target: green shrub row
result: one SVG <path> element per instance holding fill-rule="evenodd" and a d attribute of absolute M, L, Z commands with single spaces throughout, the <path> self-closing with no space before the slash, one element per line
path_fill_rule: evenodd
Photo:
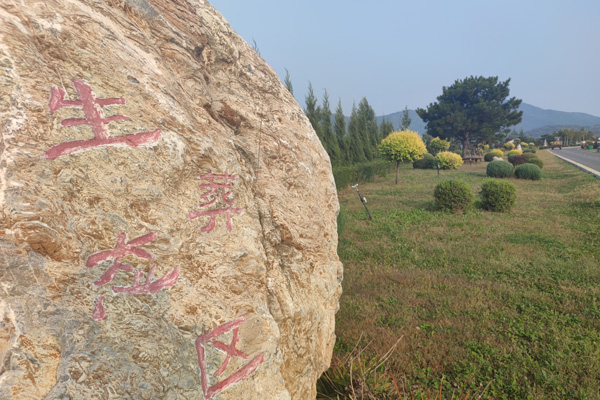
<path fill-rule="evenodd" d="M 333 167 L 332 170 L 337 189 L 341 190 L 352 184 L 363 182 L 369 182 L 374 180 L 375 176 L 386 177 L 392 165 L 389 161 L 383 160 L 372 160 L 374 161 L 348 166 Z"/>
<path fill-rule="evenodd" d="M 472 208 L 475 197 L 469 185 L 460 179 L 455 179 L 442 182 L 437 185 L 434 191 L 434 196 L 435 202 L 438 208 L 444 211 L 454 212 L 453 213 L 466 211 Z M 480 207 L 486 210 L 496 212 L 507 212 L 511 210 L 515 203 L 516 199 L 516 189 L 514 185 L 505 181 L 493 179 L 489 179 L 483 182 L 480 194 Z"/>
<path fill-rule="evenodd" d="M 532 156 L 526 155 L 518 155 L 509 157 L 510 162 L 498 160 L 493 161 L 489 163 L 486 169 L 486 176 L 494 178 L 505 178 L 510 177 L 514 174 L 516 178 L 521 179 L 539 180 L 542 176 L 541 168 L 543 167 L 543 161 L 533 155 Z"/>

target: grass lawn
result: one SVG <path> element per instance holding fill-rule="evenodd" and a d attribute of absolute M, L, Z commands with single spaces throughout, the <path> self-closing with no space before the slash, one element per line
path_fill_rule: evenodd
<path fill-rule="evenodd" d="M 406 394 L 438 393 L 441 386 L 444 397 L 485 390 L 484 398 L 513 399 L 600 399 L 600 181 L 561 161 L 544 150 L 537 154 L 545 162 L 541 181 L 507 179 L 517 187 L 517 203 L 510 213 L 494 213 L 477 210 L 462 214 L 452 214 L 436 211 L 432 202 L 435 184 L 445 179 L 460 178 L 467 182 L 477 194 L 484 179 L 487 162 L 464 166 L 454 171 L 441 171 L 439 179 L 435 170 L 414 170 L 411 165 L 402 166 L 399 184 L 395 185 L 393 172 L 386 178 L 359 185 L 367 201 L 375 221 L 369 221 L 356 192 L 350 188 L 340 191 L 339 197 L 346 219 L 339 241 L 338 253 L 344 265 L 343 293 L 336 321 L 337 342 L 335 352 L 340 356 L 352 349 L 362 335 L 363 356 L 385 354 L 401 336 L 402 338 L 384 366 L 388 377 L 394 376 L 399 389 Z"/>

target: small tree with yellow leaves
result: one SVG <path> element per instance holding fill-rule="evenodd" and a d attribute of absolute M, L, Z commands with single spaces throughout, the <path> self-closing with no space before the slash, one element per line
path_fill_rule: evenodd
<path fill-rule="evenodd" d="M 379 146 L 379 151 L 382 156 L 388 160 L 396 162 L 396 184 L 398 183 L 399 169 L 401 163 L 413 162 L 418 159 L 427 152 L 426 146 L 418 133 L 410 130 L 402 130 L 404 131 L 394 132 L 383 139 Z"/>

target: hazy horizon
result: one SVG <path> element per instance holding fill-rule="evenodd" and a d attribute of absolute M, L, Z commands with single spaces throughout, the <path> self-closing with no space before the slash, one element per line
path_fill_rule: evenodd
<path fill-rule="evenodd" d="M 309 80 L 319 101 L 327 88 L 333 110 L 341 97 L 344 114 L 349 114 L 353 105 L 365 97 L 378 115 L 426 106 L 435 101 L 442 88 L 471 75 L 498 76 L 501 81 L 510 78 L 511 95 L 542 109 L 600 115 L 600 101 L 596 92 L 600 85 L 600 53 L 594 50 L 600 31 L 596 20 L 600 13 L 600 2 L 589 0 L 566 3 L 558 1 L 524 0 L 495 1 L 459 0 L 449 3 L 440 0 L 402 3 L 390 0 L 377 0 L 367 4 L 356 0 L 319 2 L 311 0 L 301 2 L 266 0 L 251 2 L 236 0 L 208 0 L 225 17 L 235 31 L 251 45 L 255 41 L 262 55 L 283 81 L 286 67 L 290 74 L 296 99 L 303 108 Z"/>

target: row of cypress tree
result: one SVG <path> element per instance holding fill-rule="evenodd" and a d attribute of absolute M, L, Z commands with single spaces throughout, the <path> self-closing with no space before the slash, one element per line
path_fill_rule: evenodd
<path fill-rule="evenodd" d="M 389 135 L 394 129 L 391 122 L 384 119 L 381 124 L 377 124 L 375 112 L 365 97 L 359 102 L 358 107 L 354 103 L 348 120 L 344 115 L 340 99 L 334 114 L 332 113 L 327 90 L 325 90 L 320 106 L 309 81 L 308 92 L 305 98 L 305 113 L 312 125 L 325 149 L 329 155 L 332 165 L 336 166 L 351 165 L 373 160 L 379 157 L 377 147 L 383 138 Z M 293 89 L 288 75 L 284 82 L 293 95 Z"/>

